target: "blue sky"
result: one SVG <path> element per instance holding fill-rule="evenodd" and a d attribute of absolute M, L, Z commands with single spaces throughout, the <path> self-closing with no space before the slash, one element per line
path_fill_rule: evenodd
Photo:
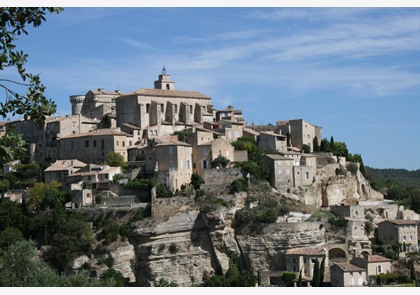
<path fill-rule="evenodd" d="M 155 8 L 141 7 L 111 8 L 84 7 L 65 9 L 61 14 L 49 16 L 41 27 L 29 30 L 29 35 L 20 37 L 17 45 L 29 54 L 28 69 L 41 75 L 41 79 L 47 87 L 46 94 L 58 104 L 58 116 L 71 113 L 70 95 L 85 94 L 91 89 L 102 88 L 129 92 L 142 88 L 151 88 L 164 65 L 174 81 L 176 90 L 194 90 L 210 96 L 216 108 L 223 108 L 230 104 L 241 110 L 248 124 L 275 124 L 276 120 L 301 119 L 322 127 L 323 138 L 345 142 L 350 152 L 362 155 L 365 165 L 377 168 L 402 168 L 410 170 L 420 169 L 420 8 L 399 7 L 387 8 L 373 7 L 347 8 L 231 7 L 202 8 L 166 7 Z"/>

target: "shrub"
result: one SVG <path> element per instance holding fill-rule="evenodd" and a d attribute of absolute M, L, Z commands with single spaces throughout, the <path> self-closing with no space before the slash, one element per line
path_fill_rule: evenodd
<path fill-rule="evenodd" d="M 220 167 L 225 168 L 229 165 L 230 161 L 230 160 L 223 156 L 219 155 L 218 157 L 214 159 L 211 163 L 211 166 L 214 168 Z"/>
<path fill-rule="evenodd" d="M 328 220 L 329 223 L 338 227 L 346 227 L 348 223 L 348 220 L 344 219 L 345 218 L 340 218 L 330 217 Z"/>
<path fill-rule="evenodd" d="M 358 165 L 355 163 L 351 162 L 346 165 L 346 169 L 351 172 L 352 175 L 356 175 L 358 170 Z"/>
<path fill-rule="evenodd" d="M 171 254 L 173 254 L 177 253 L 179 249 L 178 248 L 176 244 L 174 243 L 172 243 L 170 244 L 168 249 Z"/>
<path fill-rule="evenodd" d="M 230 186 L 230 192 L 232 193 L 246 191 L 248 187 L 248 184 L 246 180 L 244 179 L 237 179 L 233 181 Z"/>
<path fill-rule="evenodd" d="M 195 190 L 199 190 L 202 183 L 203 184 L 204 184 L 204 180 L 201 176 L 196 173 L 193 173 L 191 177 L 191 184 Z"/>
<path fill-rule="evenodd" d="M 158 186 L 156 188 L 156 196 L 159 198 L 169 198 L 173 197 L 173 193 L 169 188 L 162 184 L 158 184 Z"/>

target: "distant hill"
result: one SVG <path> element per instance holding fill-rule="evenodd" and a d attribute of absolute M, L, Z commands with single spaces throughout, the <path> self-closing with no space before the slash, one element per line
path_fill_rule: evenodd
<path fill-rule="evenodd" d="M 399 184 L 405 187 L 414 187 L 420 189 L 420 169 L 411 171 L 404 169 L 379 169 L 365 166 L 366 173 L 369 180 L 377 183 L 385 183 L 390 182 L 394 183 Z"/>

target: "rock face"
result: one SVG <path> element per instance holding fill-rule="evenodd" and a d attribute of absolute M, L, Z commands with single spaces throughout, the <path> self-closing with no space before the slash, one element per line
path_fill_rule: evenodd
<path fill-rule="evenodd" d="M 229 266 L 229 260 L 232 255 L 240 258 L 242 264 L 255 274 L 279 273 L 286 270 L 285 252 L 293 248 L 326 245 L 326 228 L 321 225 L 322 221 L 316 222 L 304 221 L 309 217 L 294 211 L 294 215 L 278 219 L 277 223 L 264 225 L 254 232 L 238 232 L 233 225 L 235 212 L 245 206 L 246 193 L 225 196 L 217 195 L 218 198 L 225 198 L 226 203 L 210 210 L 203 210 L 192 196 L 182 196 L 166 199 L 152 198 L 151 209 L 152 217 L 135 223 L 126 242 L 114 243 L 109 247 L 110 254 L 114 259 L 114 268 L 121 271 L 125 277 L 138 286 L 153 286 L 162 279 L 168 282 L 173 282 L 182 287 L 187 287 L 201 284 L 204 277 L 214 274 L 225 274 Z M 356 204 L 360 201 L 371 200 L 383 200 L 383 196 L 373 190 L 360 172 L 351 172 L 340 164 L 327 164 L 318 171 L 311 187 L 291 188 L 282 194 L 298 202 L 299 201 L 317 208 L 345 204 Z M 78 264 L 83 264 L 86 258 L 81 258 Z"/>
<path fill-rule="evenodd" d="M 358 170 L 352 173 L 347 168 L 340 164 L 327 164 L 317 172 L 315 179 L 312 185 L 308 187 L 295 188 L 291 193 L 295 195 L 294 198 L 298 197 L 303 203 L 319 208 L 337 205 L 353 205 L 357 204 L 361 201 L 383 200 L 384 196 L 380 193 L 373 190 L 368 182 Z"/>
<path fill-rule="evenodd" d="M 201 213 L 197 211 L 182 212 L 175 214 L 167 220 L 150 227 L 139 227 L 133 231 L 130 240 L 136 247 L 137 271 L 137 283 L 141 286 L 152 286 L 161 279 L 171 282 L 175 282 L 180 286 L 191 286 L 203 283 L 203 276 L 219 273 L 226 273 L 229 265 L 229 258 L 232 254 L 240 257 L 247 267 L 255 273 L 259 271 L 285 271 L 285 250 L 296 247 L 319 245 L 324 242 L 324 233 L 318 222 L 286 223 L 278 223 L 265 226 L 261 232 L 253 234 L 243 234 L 235 232 L 232 226 L 235 211 L 243 207 L 243 201 L 247 194 L 243 194 L 236 197 L 236 206 L 228 207 L 222 207 L 209 213 Z"/>

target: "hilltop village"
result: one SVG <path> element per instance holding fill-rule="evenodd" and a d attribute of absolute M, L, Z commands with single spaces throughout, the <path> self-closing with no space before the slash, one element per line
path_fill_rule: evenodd
<path fill-rule="evenodd" d="M 322 140 L 322 128 L 301 119 L 282 119 L 270 125 L 249 125 L 241 110 L 228 106 L 224 109 L 215 109 L 211 98 L 199 92 L 176 90 L 174 82 L 164 68 L 152 88 L 142 88 L 129 93 L 100 89 L 90 90 L 84 95 L 69 96 L 73 113 L 63 117 L 49 117 L 41 127 L 29 120 L 15 120 L 0 123 L 0 135 L 12 131 L 21 135 L 27 144 L 26 163 L 36 163 L 42 167 L 45 183 L 57 183 L 71 192 L 71 201 L 66 204 L 66 210 L 84 212 L 92 217 L 107 214 L 122 224 L 138 210 L 150 210 L 150 214 L 131 223 L 128 239 L 118 239 L 112 242 L 106 255 L 113 257 L 113 266 L 98 263 L 100 255 L 82 255 L 73 261 L 72 271 L 76 271 L 86 264 L 98 275 L 111 267 L 121 272 L 129 282 L 138 286 L 154 286 L 160 281 L 173 282 L 180 286 L 194 286 L 217 274 L 227 274 L 232 256 L 240 257 L 242 267 L 257 277 L 257 286 L 320 286 L 318 275 L 322 264 L 322 285 L 344 287 L 383 284 L 390 279 L 411 277 L 408 265 L 417 263 L 413 257 L 418 251 L 419 214 L 384 199 L 383 194 L 372 189 L 360 170 L 360 163 L 351 161 L 342 156 L 318 150 Z M 8 190 L 3 198 L 25 203 L 27 190 L 20 191 Z M 12 172 L 21 161 L 15 160 L 3 165 L 3 177 Z M 265 166 L 269 174 L 260 176 L 258 166 Z M 256 163 L 256 152 L 250 147 L 255 146 L 262 154 Z M 133 268 L 132 261 L 142 261 Z"/>

